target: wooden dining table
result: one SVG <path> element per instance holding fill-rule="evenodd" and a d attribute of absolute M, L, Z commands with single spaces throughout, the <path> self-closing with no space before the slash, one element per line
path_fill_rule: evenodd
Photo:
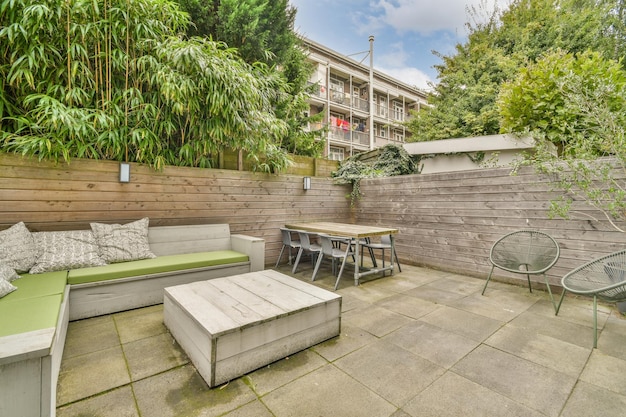
<path fill-rule="evenodd" d="M 394 235 L 398 233 L 398 229 L 392 228 L 344 223 L 318 221 L 314 222 L 303 222 L 286 224 L 285 227 L 294 230 L 299 230 L 316 233 L 323 233 L 331 236 L 349 238 L 355 240 L 355 262 L 354 285 L 359 285 L 361 277 L 388 271 L 393 275 L 394 266 L 395 250 Z M 389 266 L 385 267 L 379 267 L 360 269 L 358 263 L 360 247 L 359 243 L 361 239 L 384 235 L 389 235 L 391 243 L 391 261 Z"/>

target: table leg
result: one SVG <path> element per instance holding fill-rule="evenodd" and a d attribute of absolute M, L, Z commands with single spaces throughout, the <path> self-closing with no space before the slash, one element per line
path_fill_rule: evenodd
<path fill-rule="evenodd" d="M 360 242 L 359 238 L 356 238 L 355 243 L 355 264 L 354 281 L 354 285 L 357 286 L 359 285 L 359 278 L 360 276 L 359 271 L 359 267 L 358 262 L 359 258 Z"/>
<path fill-rule="evenodd" d="M 394 271 L 395 248 L 395 242 L 394 235 L 390 233 L 391 255 L 390 253 L 391 260 L 390 258 L 391 264 L 391 274 L 389 275 L 393 275 Z"/>

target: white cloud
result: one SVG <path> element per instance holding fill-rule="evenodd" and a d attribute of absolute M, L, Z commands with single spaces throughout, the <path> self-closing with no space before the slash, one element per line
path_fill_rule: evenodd
<path fill-rule="evenodd" d="M 376 0 L 371 3 L 371 11 L 367 12 L 364 19 L 370 26 L 366 30 L 375 30 L 384 25 L 390 26 L 398 32 L 414 32 L 427 35 L 439 31 L 448 31 L 457 33 L 461 36 L 465 35 L 464 26 L 468 19 L 467 9 L 473 7 L 478 10 L 483 9 L 487 13 L 492 13 L 495 3 L 503 4 L 508 0 L 441 0 L 437 1 L 427 0 Z"/>
<path fill-rule="evenodd" d="M 386 68 L 380 67 L 376 67 L 376 69 L 409 85 L 417 87 L 424 90 L 429 90 L 432 88 L 428 85 L 434 81 L 431 78 L 423 72 L 416 68 L 410 67 Z"/>

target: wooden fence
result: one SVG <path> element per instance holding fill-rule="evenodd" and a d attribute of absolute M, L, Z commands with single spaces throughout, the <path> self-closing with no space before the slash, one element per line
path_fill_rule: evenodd
<path fill-rule="evenodd" d="M 427 174 L 363 180 L 361 186 L 363 197 L 358 203 L 354 216 L 357 223 L 389 226 L 398 228 L 397 249 L 400 259 L 406 262 L 486 278 L 490 270 L 489 251 L 494 241 L 506 233 L 526 228 L 547 232 L 558 241 L 561 249 L 561 258 L 548 274 L 551 283 L 560 284 L 560 278 L 574 267 L 601 255 L 626 248 L 626 234 L 615 230 L 600 212 L 592 210 L 582 202 L 575 202 L 572 208 L 576 211 L 570 220 L 548 218 L 549 201 L 559 196 L 548 177 L 536 175 L 531 168 L 522 169 L 517 175 L 511 175 L 511 169 L 499 168 L 446 173 Z M 497 271 L 497 276 L 505 280 L 526 280 L 522 276 Z"/>
<path fill-rule="evenodd" d="M 554 236 L 561 245 L 561 258 L 548 276 L 557 285 L 563 274 L 587 260 L 626 247 L 626 234 L 615 231 L 599 214 L 580 204 L 574 208 L 584 213 L 573 220 L 547 219 L 548 201 L 555 196 L 548 179 L 535 175 L 529 168 L 512 177 L 508 169 L 493 169 L 362 180 L 363 197 L 351 208 L 348 186 L 334 185 L 329 177 L 314 177 L 312 190 L 303 191 L 302 175 L 273 175 L 231 170 L 167 167 L 161 173 L 137 164 L 131 164 L 131 182 L 118 182 L 118 164 L 110 161 L 73 160 L 71 164 L 44 162 L 0 153 L 0 230 L 23 220 L 31 230 L 63 230 L 88 228 L 90 222 L 128 222 L 147 216 L 153 225 L 220 223 L 230 223 L 232 231 L 266 239 L 266 266 L 274 265 L 281 246 L 279 227 L 289 222 L 320 220 L 398 227 L 397 248 L 401 262 L 483 277 L 489 273 L 488 251 L 494 241 L 507 232 L 522 228 L 543 230 Z M 522 279 L 497 272 L 500 278 Z"/>
<path fill-rule="evenodd" d="M 166 167 L 162 172 L 137 164 L 131 164 L 131 179 L 129 183 L 119 183 L 119 164 L 111 161 L 71 160 L 71 164 L 44 162 L 0 153 L 0 230 L 23 220 L 32 231 L 86 229 L 90 222 L 127 222 L 148 216 L 152 225 L 196 224 L 205 223 L 229 223 L 233 233 L 242 233 L 266 239 L 266 262 L 269 266 L 276 261 L 281 245 L 279 227 L 286 223 L 315 219 L 331 221 L 353 222 L 347 196 L 350 191 L 348 187 L 334 185 L 329 177 L 312 177 L 312 189 L 303 191 L 303 176 L 291 175 L 276 175 L 230 170 Z"/>

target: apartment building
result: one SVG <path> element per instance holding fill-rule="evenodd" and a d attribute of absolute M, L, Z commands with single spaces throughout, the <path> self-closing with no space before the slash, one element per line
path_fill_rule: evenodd
<path fill-rule="evenodd" d="M 323 113 L 323 121 L 309 126 L 312 131 L 327 127 L 325 156 L 330 159 L 341 160 L 357 153 L 371 150 L 390 143 L 403 144 L 410 134 L 403 124 L 408 119 L 410 110 L 419 110 L 421 106 L 427 105 L 426 94 L 415 86 L 411 86 L 371 68 L 370 59 L 361 62 L 332 50 L 307 38 L 301 38 L 309 58 L 316 68 L 309 81 L 316 86 L 315 93 L 310 96 L 310 115 Z M 370 38 L 370 57 L 373 47 L 373 38 Z"/>

